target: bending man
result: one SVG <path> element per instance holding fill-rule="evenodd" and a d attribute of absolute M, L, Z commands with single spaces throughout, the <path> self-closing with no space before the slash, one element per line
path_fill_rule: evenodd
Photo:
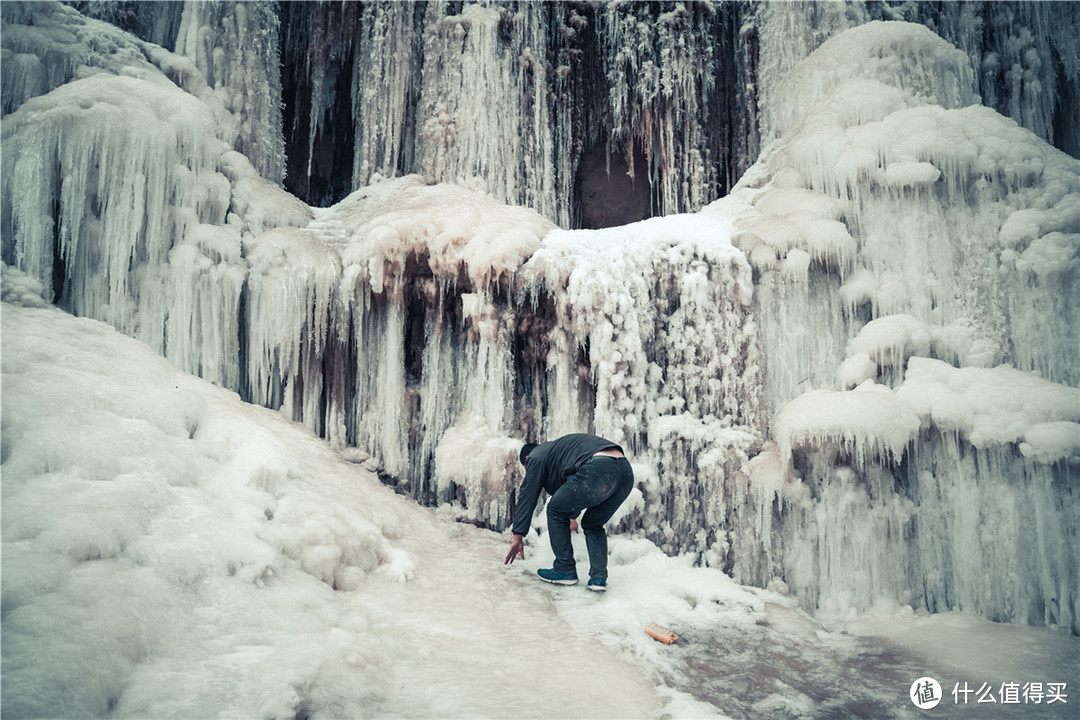
<path fill-rule="evenodd" d="M 519 457 L 526 470 L 525 477 L 517 495 L 513 526 L 513 541 L 504 563 L 511 563 L 518 557 L 524 559 L 523 545 L 541 489 L 546 490 L 550 497 L 546 508 L 550 541 L 555 557 L 553 568 L 537 570 L 540 578 L 553 584 L 574 585 L 578 580 L 571 539 L 571 520 L 585 509 L 580 525 L 585 535 L 590 565 L 588 588 L 595 591 L 606 591 L 607 569 L 607 540 L 604 525 L 628 496 L 634 484 L 633 472 L 619 445 L 598 436 L 586 434 L 571 434 L 540 444 L 524 444 Z"/>

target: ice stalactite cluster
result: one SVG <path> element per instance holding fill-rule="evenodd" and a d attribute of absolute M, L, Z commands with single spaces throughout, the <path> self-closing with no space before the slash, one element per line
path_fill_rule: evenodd
<path fill-rule="evenodd" d="M 869 21 L 869 13 L 864 5 L 856 3 L 781 3 L 764 3 L 757 12 L 755 19 L 759 55 L 757 67 L 758 102 L 760 115 L 759 123 L 763 144 L 768 144 L 779 131 L 774 128 L 779 114 L 784 113 L 789 99 L 777 86 L 785 79 L 792 67 L 804 59 L 831 36 Z"/>
<path fill-rule="evenodd" d="M 279 73 L 278 18 L 270 4 L 261 2 L 243 3 L 215 1 L 186 3 L 176 41 L 176 52 L 192 60 L 227 110 L 241 120 L 234 148 L 247 156 L 262 177 L 280 184 L 285 177 L 285 156 L 280 107 L 281 81 Z"/>
<path fill-rule="evenodd" d="M 716 8 L 708 4 L 677 4 L 671 7 L 651 4 L 613 3 L 605 5 L 601 28 L 604 64 L 609 86 L 611 125 L 608 151 L 625 154 L 630 173 L 648 181 L 651 190 L 653 215 L 667 215 L 697 209 L 716 196 L 717 168 L 716 148 L 711 141 L 722 122 L 716 103 L 717 50 L 713 36 L 720 26 Z M 634 167 L 635 148 L 645 157 L 645 167 Z"/>
<path fill-rule="evenodd" d="M 364 4 L 359 26 L 361 33 L 352 79 L 352 115 L 355 119 L 355 142 L 352 175 L 354 187 L 366 185 L 376 176 L 390 177 L 400 173 L 403 168 L 412 167 L 414 152 L 406 142 L 406 134 L 415 128 L 413 109 L 418 88 L 415 69 L 423 56 L 420 38 L 414 27 L 415 8 L 411 3 Z"/>
<path fill-rule="evenodd" d="M 536 249 L 552 224 L 529 210 L 508 206 L 457 185 L 428 185 L 416 175 L 368 185 L 332 208 L 312 211 L 312 219 L 246 236 L 247 281 L 243 322 L 247 364 L 244 386 L 253 401 L 282 409 L 340 446 L 357 445 L 374 455 L 383 471 L 397 480 L 402 490 L 431 502 L 453 500 L 459 491 L 479 523 L 506 522 L 510 499 L 503 476 L 486 484 L 465 468 L 434 477 L 432 468 L 441 440 L 452 424 L 460 434 L 480 425 L 491 433 L 513 422 L 512 316 L 505 307 L 511 273 Z M 450 457 L 448 463 L 465 463 L 475 471 L 486 456 L 482 449 L 479 456 Z M 516 451 L 512 446 L 497 466 L 506 467 Z M 506 451 L 505 440 L 494 451 Z M 475 509 L 490 504 L 490 512 Z"/>
<path fill-rule="evenodd" d="M 221 157 L 238 139 L 243 124 L 231 110 L 249 111 L 250 105 L 232 105 L 227 93 L 209 88 L 195 63 L 55 3 L 8 4 L 4 6 L 4 53 L 28 59 L 11 64 L 18 70 L 13 87 L 34 88 L 33 97 L 10 97 L 19 112 L 4 116 L 3 200 L 4 261 L 27 269 L 44 283 L 45 294 L 76 313 L 103 320 L 150 345 L 179 366 L 232 388 L 240 379 L 239 304 L 246 274 L 241 245 L 241 230 L 228 210 L 245 196 L 231 190 Z M 19 79 L 19 74 L 49 79 L 41 87 Z"/>
<path fill-rule="evenodd" d="M 762 423 L 760 411 L 761 366 L 752 307 L 752 279 L 745 257 L 731 245 L 729 223 L 696 215 L 676 215 L 612 229 L 551 232 L 520 272 L 527 297 L 551 297 L 554 311 L 545 339 L 546 365 L 540 399 L 545 409 L 539 422 L 526 427 L 539 439 L 567 432 L 591 430 L 625 447 L 642 464 L 646 481 L 644 514 L 634 520 L 670 552 L 707 549 L 726 543 L 722 488 L 726 474 L 739 475 L 742 460 L 756 452 Z M 719 468 L 712 481 L 706 480 L 705 466 Z"/>
<path fill-rule="evenodd" d="M 546 73 L 543 51 L 547 43 L 544 5 L 524 3 L 513 15 L 507 8 L 465 5 L 460 14 L 450 14 L 448 3 L 434 3 L 429 6 L 418 120 L 417 165 L 423 175 L 438 180 L 470 183 L 506 202 L 528 206 L 551 218 L 557 214 L 554 206 L 551 135 L 546 122 L 549 115 Z M 509 107 L 495 98 L 516 98 Z"/>
<path fill-rule="evenodd" d="M 455 11 L 448 2 L 426 4 L 350 3 L 333 6 L 294 4 L 286 7 L 283 58 L 292 72 L 285 96 L 295 123 L 287 131 L 291 146 L 305 166 L 291 169 L 291 182 L 310 203 L 328 205 L 376 177 L 420 173 L 432 181 L 467 181 L 508 203 L 528 205 L 552 218 L 558 215 L 551 186 L 554 180 L 545 57 L 548 7 L 528 2 L 512 7 L 468 4 Z M 351 164 L 342 162 L 344 155 L 351 155 Z"/>
<path fill-rule="evenodd" d="M 523 282 L 554 299 L 557 339 L 547 361 L 570 372 L 581 344 L 587 347 L 595 394 L 597 430 L 634 450 L 644 447 L 648 418 L 687 413 L 696 418 L 730 418 L 741 424 L 754 425 L 759 421 L 754 392 L 747 392 L 744 383 L 753 383 L 758 371 L 753 320 L 744 314 L 752 299 L 749 266 L 729 242 L 729 227 L 723 222 L 691 215 L 679 215 L 615 229 L 553 232 L 522 270 Z M 586 398 L 560 393 L 550 399 L 579 406 Z M 557 426 L 543 426 L 544 432 L 554 432 Z"/>
<path fill-rule="evenodd" d="M 1080 164 L 998 113 L 975 104 L 974 81 L 962 53 L 916 24 L 876 22 L 859 26 L 826 42 L 786 76 L 792 119 L 735 191 L 705 212 L 739 212 L 735 242 L 745 251 L 758 277 L 755 297 L 769 388 L 765 398 L 779 462 L 810 491 L 779 486 L 780 525 L 773 528 L 786 583 L 812 604 L 841 610 L 872 605 L 878 592 L 936 610 L 960 607 L 995 619 L 1078 628 L 1077 564 L 1071 550 L 1079 518 L 1073 479 L 1080 435 L 1076 345 Z M 775 473 L 765 473 L 764 484 L 776 486 Z"/>
<path fill-rule="evenodd" d="M 760 135 L 771 142 L 774 118 L 787 104 L 780 84 L 788 70 L 833 35 L 873 20 L 907 20 L 922 24 L 965 52 L 983 102 L 1070 153 L 1080 146 L 1072 126 L 1080 68 L 1073 34 L 1077 10 L 1068 3 L 915 3 L 898 6 L 856 3 L 717 3 L 693 2 L 574 4 L 545 3 L 287 4 L 283 8 L 283 62 L 286 68 L 285 110 L 293 189 L 310 203 L 328 205 L 380 175 L 422 173 L 430 180 L 453 182 L 482 166 L 487 172 L 470 176 L 508 202 L 527 205 L 564 227 L 595 227 L 583 213 L 593 174 L 618 183 L 630 172 L 643 184 L 648 216 L 696 210 L 725 192 L 757 158 Z M 489 157 L 497 146 L 503 161 L 493 168 Z M 474 141 L 481 132 L 490 142 Z"/>
<path fill-rule="evenodd" d="M 76 312 L 101 319 L 167 353 L 164 326 L 170 300 L 156 293 L 167 280 L 170 253 L 183 245 L 190 230 L 190 244 L 197 247 L 202 240 L 217 243 L 212 233 L 195 233 L 202 224 L 222 229 L 229 200 L 229 182 L 217 172 L 217 159 L 226 146 L 211 132 L 215 122 L 206 105 L 165 80 L 100 73 L 67 83 L 43 98 L 30 100 L 4 121 L 4 261 L 22 266 L 45 283 L 45 291 Z M 200 256 L 221 252 L 239 260 L 239 240 L 236 236 L 232 252 L 223 245 L 195 250 Z M 177 345 L 188 341 L 186 335 L 172 338 Z M 176 312 L 191 312 L 190 306 L 176 306 Z"/>
<path fill-rule="evenodd" d="M 735 68 L 745 69 L 744 57 L 723 65 L 713 36 L 724 36 L 726 44 L 739 44 L 735 27 L 742 13 L 726 14 L 709 3 L 616 3 L 603 7 L 554 3 L 430 4 L 292 4 L 284 7 L 282 51 L 288 82 L 284 90 L 291 160 L 290 186 L 312 204 L 326 205 L 369 183 L 373 176 L 418 173 L 435 182 L 467 181 L 506 202 L 525 205 L 565 227 L 580 224 L 579 170 L 583 155 L 598 151 L 606 160 L 602 173 L 635 176 L 643 185 L 649 215 L 695 210 L 714 198 L 749 161 L 726 155 L 723 144 L 754 145 L 741 136 L 757 130 L 726 115 L 738 101 L 721 98 L 717 84 L 739 88 Z M 341 163 L 341 150 L 353 152 L 351 169 Z"/>

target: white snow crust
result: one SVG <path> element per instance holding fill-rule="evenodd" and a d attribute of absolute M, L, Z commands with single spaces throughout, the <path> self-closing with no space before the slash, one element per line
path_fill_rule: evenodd
<path fill-rule="evenodd" d="M 956 368 L 944 362 L 927 358 L 913 358 L 909 363 L 904 382 L 896 394 L 916 410 L 925 423 L 930 423 L 942 430 L 960 433 L 976 448 L 993 444 L 1024 443 L 1020 450 L 1025 456 L 1045 462 L 1063 460 L 1080 461 L 1077 449 L 1080 441 L 1080 389 L 1050 382 L 1007 366 L 992 368 Z"/>

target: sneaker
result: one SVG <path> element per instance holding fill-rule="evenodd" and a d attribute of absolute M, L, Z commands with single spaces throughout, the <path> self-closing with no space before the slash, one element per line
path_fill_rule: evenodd
<path fill-rule="evenodd" d="M 601 592 L 606 592 L 606 578 L 591 578 L 587 584 L 587 588 L 592 591 Z"/>
<path fill-rule="evenodd" d="M 578 583 L 578 578 L 576 574 L 568 574 L 559 572 L 553 569 L 541 569 L 537 571 L 538 576 L 543 580 L 550 583 L 560 585 L 574 585 Z"/>

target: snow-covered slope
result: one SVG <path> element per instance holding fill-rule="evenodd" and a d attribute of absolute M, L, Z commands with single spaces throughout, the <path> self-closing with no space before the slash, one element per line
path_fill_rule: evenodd
<path fill-rule="evenodd" d="M 310 431 L 275 412 L 244 403 L 235 394 L 177 370 L 145 346 L 94 320 L 77 319 L 42 303 L 33 282 L 5 267 L 3 318 L 3 714 L 7 717 L 429 717 L 489 716 L 511 707 L 519 716 L 546 717 L 556 695 L 588 717 L 647 717 L 659 706 L 652 682 L 593 639 L 575 637 L 549 604 L 502 567 L 503 546 L 497 535 L 440 518 L 381 485 L 373 472 L 333 451 Z M 596 675 L 603 678 L 602 704 L 597 704 Z"/>

